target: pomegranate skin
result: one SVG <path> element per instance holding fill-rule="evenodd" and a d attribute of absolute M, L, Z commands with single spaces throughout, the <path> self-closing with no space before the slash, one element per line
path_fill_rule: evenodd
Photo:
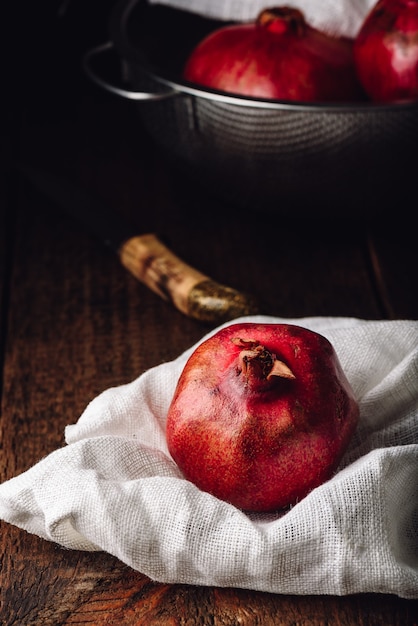
<path fill-rule="evenodd" d="M 354 57 L 357 74 L 362 85 L 369 98 L 376 102 L 404 102 L 418 100 L 418 0 L 380 0 L 369 13 L 362 25 L 354 43 Z"/>
<path fill-rule="evenodd" d="M 358 423 L 359 411 L 358 405 L 331 343 L 322 335 L 296 325 L 278 324 L 238 323 L 222 329 L 197 347 L 188 360 L 179 379 L 167 416 L 166 437 L 170 454 L 186 478 L 203 490 L 246 511 L 276 511 L 298 502 L 312 490 L 331 477 L 335 471 Z"/>
<path fill-rule="evenodd" d="M 184 67 L 183 79 L 210 88 L 239 95 L 259 98 L 307 102 L 352 101 L 363 100 L 364 96 L 355 71 L 353 55 L 353 39 L 331 37 L 307 24 L 301 11 L 288 7 L 277 7 L 262 11 L 255 22 L 221 27 L 204 38 L 193 50 Z"/>

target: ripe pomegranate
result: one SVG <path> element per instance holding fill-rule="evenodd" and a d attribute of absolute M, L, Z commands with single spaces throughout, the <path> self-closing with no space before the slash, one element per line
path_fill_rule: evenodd
<path fill-rule="evenodd" d="M 354 55 L 356 68 L 359 79 L 369 97 L 373 100 L 379 102 L 396 102 L 418 100 L 418 0 L 379 0 L 367 16 L 360 29 L 354 43 Z"/>
<path fill-rule="evenodd" d="M 235 94 L 267 99 L 281 99 L 295 101 L 351 101 L 365 98 L 355 72 L 352 39 L 332 37 L 312 27 L 305 21 L 304 14 L 298 9 L 285 6 L 266 9 L 260 13 L 256 21 L 249 23 L 224 26 L 211 33 L 196 46 L 186 62 L 183 73 L 183 79 L 211 88 Z"/>
<path fill-rule="evenodd" d="M 290 324 L 236 323 L 222 329 L 200 344 L 190 357 L 182 372 L 167 416 L 166 433 L 169 451 L 186 478 L 203 490 L 244 510 L 251 511 L 272 511 L 284 508 L 298 501 L 330 477 L 336 469 L 356 427 L 359 414 L 358 405 L 331 343 L 322 335 L 302 327 Z"/>

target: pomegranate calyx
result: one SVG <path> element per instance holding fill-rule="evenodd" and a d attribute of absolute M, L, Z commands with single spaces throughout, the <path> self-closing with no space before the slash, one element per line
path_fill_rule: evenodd
<path fill-rule="evenodd" d="M 283 6 L 264 9 L 258 16 L 256 22 L 258 26 L 267 30 L 268 32 L 276 34 L 292 33 L 300 36 L 304 33 L 306 24 L 304 16 L 300 10 L 291 7 Z"/>
<path fill-rule="evenodd" d="M 246 379 L 248 385 L 250 379 L 259 382 L 266 381 L 270 381 L 272 377 L 277 377 L 289 379 L 295 379 L 295 376 L 289 366 L 281 360 L 274 354 L 258 342 L 254 340 L 249 340 L 241 338 L 232 338 L 233 343 L 242 349 L 239 355 L 239 370 Z"/>
<path fill-rule="evenodd" d="M 273 365 L 272 369 L 267 377 L 268 381 L 272 376 L 277 376 L 283 378 L 292 379 L 296 378 L 294 374 L 287 364 L 282 361 L 278 359 L 275 359 Z"/>

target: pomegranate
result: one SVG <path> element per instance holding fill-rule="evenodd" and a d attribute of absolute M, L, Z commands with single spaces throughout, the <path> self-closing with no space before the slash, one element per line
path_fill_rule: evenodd
<path fill-rule="evenodd" d="M 299 9 L 284 6 L 262 10 L 255 22 L 224 26 L 211 33 L 194 48 L 184 67 L 183 78 L 203 86 L 230 93 L 266 99 L 281 99 L 295 101 L 351 101 L 365 98 L 355 72 L 352 39 L 332 37 L 310 26 Z"/>
<path fill-rule="evenodd" d="M 409 101 L 418 99 L 418 0 L 380 0 L 370 11 L 360 29 L 354 43 L 354 57 L 358 77 L 370 99 L 379 102 L 394 102 Z"/>
<path fill-rule="evenodd" d="M 297 325 L 247 322 L 231 324 L 200 344 L 188 360 L 179 379 L 167 416 L 166 434 L 169 451 L 186 478 L 205 491 L 246 511 L 273 511 L 282 509 L 297 502 L 330 477 L 336 469 L 357 425 L 359 413 L 358 405 L 331 343 L 322 335 Z"/>

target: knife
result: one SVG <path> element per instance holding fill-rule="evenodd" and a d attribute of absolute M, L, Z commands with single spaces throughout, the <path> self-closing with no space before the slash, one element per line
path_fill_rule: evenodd
<path fill-rule="evenodd" d="M 135 277 L 163 299 L 170 302 L 185 315 L 203 322 L 222 323 L 238 317 L 257 313 L 259 309 L 255 299 L 251 296 L 219 283 L 187 264 L 162 243 L 155 233 L 138 234 L 134 225 L 126 221 L 98 197 L 57 174 L 26 165 L 20 165 L 19 169 L 34 186 L 81 223 L 94 235 L 117 254 L 123 266 Z"/>

